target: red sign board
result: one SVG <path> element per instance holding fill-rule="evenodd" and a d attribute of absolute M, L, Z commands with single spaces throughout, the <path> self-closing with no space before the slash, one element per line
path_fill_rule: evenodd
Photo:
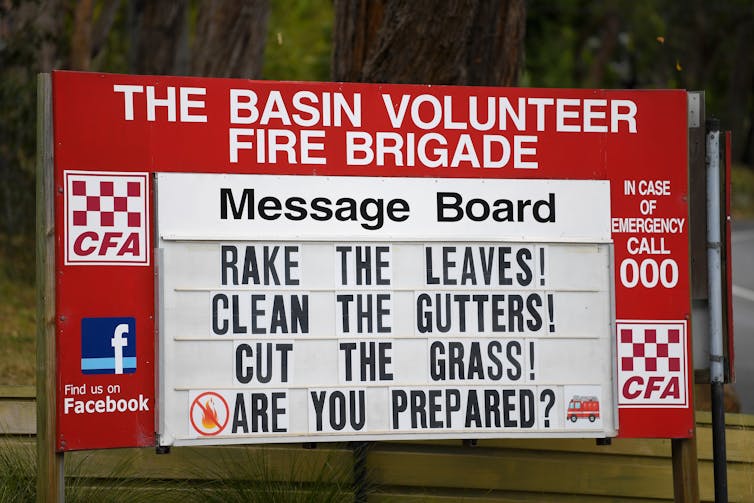
<path fill-rule="evenodd" d="M 620 436 L 678 438 L 692 434 L 687 151 L 687 100 L 685 91 L 625 91 L 276 82 L 55 72 L 53 76 L 53 109 L 55 181 L 57 357 L 57 445 L 59 450 L 155 445 L 155 339 L 154 172 L 403 177 L 609 180 L 610 186 L 612 236 L 614 245 L 616 357 Z"/>

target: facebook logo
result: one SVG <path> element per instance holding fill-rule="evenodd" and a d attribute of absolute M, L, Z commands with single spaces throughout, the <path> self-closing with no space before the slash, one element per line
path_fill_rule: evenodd
<path fill-rule="evenodd" d="M 82 318 L 82 346 L 81 369 L 83 374 L 127 374 L 136 372 L 136 341 L 135 318 L 131 317 L 121 317 L 117 318 Z"/>

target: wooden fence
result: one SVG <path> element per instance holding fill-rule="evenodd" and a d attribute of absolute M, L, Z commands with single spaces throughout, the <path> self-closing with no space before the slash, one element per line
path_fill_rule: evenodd
<path fill-rule="evenodd" d="M 592 440 L 481 440 L 473 446 L 457 441 L 415 441 L 369 443 L 365 453 L 368 501 L 405 503 L 466 501 L 471 502 L 664 502 L 673 500 L 671 449 L 669 440 L 633 440 L 615 439 L 610 446 L 599 446 Z M 223 447 L 173 448 L 171 454 L 157 455 L 153 449 L 118 449 L 70 453 L 66 455 L 66 465 L 76 466 L 75 477 L 99 480 L 116 471 L 135 483 L 132 487 L 148 487 L 152 480 L 174 485 L 176 493 L 188 491 L 198 483 L 212 483 L 220 471 L 227 477 L 249 477 L 249 465 L 263 460 L 265 476 L 288 481 L 291 477 L 312 483 L 322 479 L 349 487 L 353 482 L 355 456 L 353 445 L 328 443 L 312 449 L 296 444 L 261 447 Z M 731 502 L 754 502 L 754 415 L 727 414 L 728 490 Z M 35 423 L 33 388 L 0 388 L 0 433 L 16 442 L 33 442 Z M 699 412 L 697 416 L 697 430 L 701 501 L 713 501 L 711 421 L 709 414 Z"/>

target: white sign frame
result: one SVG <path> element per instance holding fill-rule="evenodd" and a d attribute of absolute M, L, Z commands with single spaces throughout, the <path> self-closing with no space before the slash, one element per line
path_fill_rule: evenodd
<path fill-rule="evenodd" d="M 157 181 L 158 340 L 158 445 L 183 445 L 467 438 L 610 437 L 617 435 L 617 396 L 615 380 L 615 320 L 612 243 L 610 238 L 609 181 L 577 180 L 374 179 L 365 177 L 313 177 L 254 175 L 158 174 Z M 338 343 L 374 343 L 377 351 L 380 341 L 391 343 L 390 370 L 409 369 L 411 348 L 425 345 L 428 359 L 432 341 L 455 342 L 454 350 L 472 343 L 520 342 L 523 353 L 515 362 L 526 368 L 529 348 L 535 346 L 539 368 L 532 366 L 533 381 L 519 377 L 504 390 L 513 389 L 517 394 L 484 395 L 488 401 L 525 404 L 532 396 L 547 401 L 545 390 L 558 386 L 547 414 L 534 414 L 535 426 L 519 427 L 500 426 L 486 427 L 468 427 L 469 394 L 502 387 L 489 379 L 456 381 L 442 387 L 419 375 L 430 367 L 419 365 L 406 381 L 344 382 L 344 350 L 357 359 L 360 349 L 338 349 Z M 396 333 L 350 336 L 337 326 L 338 307 L 355 306 L 349 299 L 331 300 L 337 293 L 363 298 L 390 291 L 389 325 L 405 326 L 407 305 L 418 306 L 420 293 L 442 296 L 489 295 L 487 302 L 492 305 L 492 295 L 529 296 L 542 302 L 541 316 L 547 317 L 547 302 L 555 303 L 556 335 L 552 336 L 543 325 L 536 330 L 498 337 L 479 329 L 430 337 L 396 327 Z M 218 227 L 218 190 L 227 187 L 260 187 L 277 195 L 304 194 L 307 200 L 324 193 L 364 199 L 377 192 L 385 199 L 402 198 L 409 202 L 411 222 L 407 231 L 397 222 L 386 222 L 380 229 L 366 229 L 358 222 L 328 223 L 325 230 L 311 222 L 252 221 L 237 218 Z M 531 223 L 510 226 L 498 224 L 495 236 L 490 221 L 477 226 L 454 222 L 427 224 L 431 217 L 432 190 L 456 191 L 465 197 L 491 200 L 501 185 L 521 200 L 533 193 L 557 193 L 558 214 L 587 219 L 586 225 L 562 225 L 554 232 Z M 448 248 L 472 245 L 518 249 L 533 271 L 530 285 L 449 285 L 453 278 L 439 279 L 440 285 L 416 284 L 424 271 L 415 262 L 430 253 L 436 259 Z M 308 291 L 309 324 L 328 329 L 306 333 L 228 335 L 231 305 L 258 302 L 262 310 L 272 310 L 267 293 L 289 300 Z M 297 264 L 289 285 L 261 286 L 213 283 L 201 267 L 209 263 L 217 276 L 217 259 L 226 260 L 226 275 L 234 274 L 230 257 L 246 246 L 260 247 L 279 247 L 273 262 L 283 269 L 284 246 L 290 246 L 288 261 Z M 326 284 L 324 278 L 337 269 L 336 261 L 351 255 L 334 251 L 336 246 L 389 247 L 388 285 Z M 252 355 L 254 344 L 279 344 L 268 353 L 279 361 L 290 356 L 288 381 L 279 376 L 253 386 L 227 379 L 234 371 L 233 354 Z M 445 407 L 453 409 L 457 397 L 466 405 L 467 416 L 461 428 L 457 411 L 447 412 L 452 428 L 405 429 L 412 419 L 395 410 L 424 393 L 424 400 L 438 400 L 434 389 L 445 394 Z M 357 432 L 353 413 L 338 432 L 327 423 L 340 426 L 344 418 L 327 416 L 323 400 L 318 414 L 314 403 L 321 397 L 335 398 L 342 391 L 345 398 L 366 397 L 366 427 Z M 228 433 L 230 423 L 239 418 L 232 396 L 239 392 L 248 394 L 243 404 L 247 412 L 285 409 L 285 414 L 268 415 L 267 432 L 255 431 L 247 422 L 248 433 Z M 580 383 L 576 374 L 585 371 L 583 361 L 557 363 L 557 355 L 578 353 L 587 349 L 584 361 L 599 360 L 599 376 Z M 589 424 L 587 414 L 572 420 L 566 404 L 573 398 L 586 408 L 593 395 L 599 395 L 600 418 Z M 332 371 L 324 381 L 310 382 L 313 365 L 297 356 L 305 351 Z M 577 313 L 568 319 L 566 306 L 598 306 L 599 315 Z M 597 271 L 601 286 L 567 284 L 569 275 L 580 281 Z M 197 422 L 214 407 L 217 419 L 205 428 Z M 209 315 L 201 306 L 209 297 L 221 307 Z M 212 334 L 206 331 L 207 319 L 225 317 Z M 578 336 L 577 326 L 590 319 L 589 337 Z M 227 372 L 208 363 L 218 358 L 230 363 Z M 519 422 L 528 424 L 533 419 L 519 410 Z M 193 358 L 197 359 L 186 368 L 178 358 Z M 311 426 L 315 418 L 322 420 L 321 432 Z M 494 317 L 485 303 L 485 320 Z M 590 294 L 594 290 L 592 301 L 576 297 Z M 350 263 L 341 274 L 354 273 Z M 288 343 L 306 350 L 285 349 Z M 373 398 L 388 392 L 390 399 Z M 418 314 L 410 312 L 414 326 Z"/>

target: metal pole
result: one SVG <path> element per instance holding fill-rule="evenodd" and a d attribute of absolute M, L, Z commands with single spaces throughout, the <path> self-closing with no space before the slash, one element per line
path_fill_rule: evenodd
<path fill-rule="evenodd" d="M 713 452 L 714 490 L 716 503 L 728 503 L 725 433 L 725 423 L 723 394 L 724 378 L 723 351 L 721 271 L 720 191 L 720 132 L 719 119 L 710 119 L 707 123 L 707 146 L 706 150 L 707 172 L 707 245 L 708 267 L 708 289 L 710 344 L 710 373 L 712 408 Z"/>

